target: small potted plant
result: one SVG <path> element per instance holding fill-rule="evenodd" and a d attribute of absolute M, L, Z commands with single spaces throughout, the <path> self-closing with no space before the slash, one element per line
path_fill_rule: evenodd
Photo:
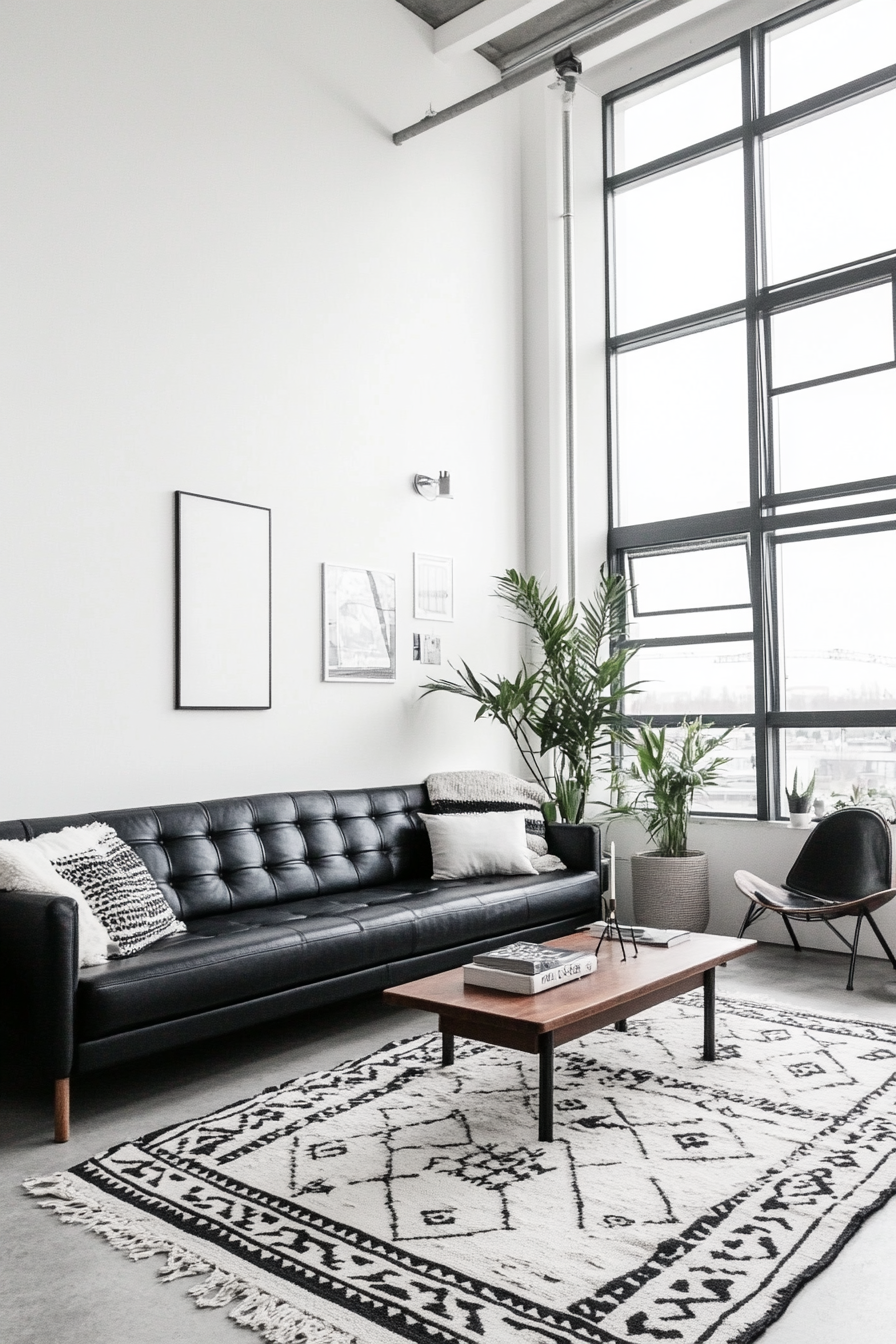
<path fill-rule="evenodd" d="M 896 795 L 888 789 L 858 784 L 853 784 L 848 795 L 832 794 L 833 811 L 838 811 L 853 807 L 867 808 L 879 812 L 890 825 L 896 825 Z"/>
<path fill-rule="evenodd" d="M 798 771 L 795 769 L 792 789 L 785 788 L 788 804 L 790 823 L 793 828 L 805 829 L 810 826 L 813 818 L 812 807 L 816 778 L 816 773 L 813 774 L 805 790 L 800 789 L 798 779 Z"/>
<path fill-rule="evenodd" d="M 654 845 L 654 849 L 631 856 L 634 914 L 636 923 L 654 927 L 679 927 L 702 933 L 709 920 L 708 860 L 705 853 L 687 848 L 688 827 L 695 794 L 717 782 L 720 770 L 730 760 L 717 751 L 734 729 L 729 728 L 717 734 L 710 734 L 700 718 L 683 721 L 680 738 L 667 738 L 667 728 L 656 729 L 649 722 L 639 725 L 635 739 L 635 760 L 627 773 L 616 780 L 621 796 L 610 815 L 630 815 L 640 820 Z M 629 801 L 624 797 L 633 785 L 635 792 Z"/>

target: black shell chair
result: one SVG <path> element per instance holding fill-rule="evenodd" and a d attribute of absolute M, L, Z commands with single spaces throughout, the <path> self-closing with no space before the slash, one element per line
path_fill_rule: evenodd
<path fill-rule="evenodd" d="M 751 901 L 740 930 L 740 937 L 767 910 L 781 915 L 796 950 L 801 950 L 793 926 L 794 922 L 824 922 L 851 952 L 847 989 L 852 991 L 860 933 L 866 919 L 895 970 L 896 959 L 871 914 L 896 896 L 896 889 L 891 888 L 891 845 L 889 825 L 879 814 L 868 809 L 850 808 L 828 815 L 817 823 L 782 886 L 775 886 L 741 869 L 734 876 L 737 887 Z M 848 916 L 857 918 L 852 944 L 830 922 Z"/>

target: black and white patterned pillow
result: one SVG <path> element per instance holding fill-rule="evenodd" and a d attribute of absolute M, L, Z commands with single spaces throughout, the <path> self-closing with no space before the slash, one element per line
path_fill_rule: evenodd
<path fill-rule="evenodd" d="M 80 889 L 91 908 L 125 957 L 134 955 L 153 943 L 174 933 L 186 932 L 186 926 L 177 919 L 143 862 L 112 828 L 102 823 L 93 823 L 79 829 L 83 834 L 83 843 L 67 853 L 55 855 L 50 859 L 57 872 Z"/>

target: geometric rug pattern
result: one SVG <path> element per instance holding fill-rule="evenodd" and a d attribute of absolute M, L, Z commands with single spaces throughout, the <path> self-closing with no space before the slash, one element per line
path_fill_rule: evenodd
<path fill-rule="evenodd" d="M 537 1142 L 537 1058 L 458 1039 L 455 1064 L 443 1070 L 437 1034 L 398 1043 L 334 1070 L 310 1074 L 208 1115 L 123 1143 L 67 1172 L 28 1182 L 29 1192 L 67 1221 L 89 1227 L 134 1258 L 159 1254 L 161 1278 L 196 1277 L 192 1292 L 198 1306 L 219 1307 L 273 1344 L 609 1344 L 666 1341 L 749 1344 L 778 1316 L 803 1283 L 823 1269 L 896 1184 L 896 1028 L 725 998 L 717 1004 L 717 1061 L 702 1060 L 702 994 L 682 997 L 631 1020 L 626 1034 L 608 1028 L 556 1051 L 554 1143 Z"/>

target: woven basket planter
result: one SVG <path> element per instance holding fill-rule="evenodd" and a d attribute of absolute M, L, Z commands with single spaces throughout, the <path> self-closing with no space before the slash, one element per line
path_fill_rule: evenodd
<path fill-rule="evenodd" d="M 652 851 L 633 855 L 631 859 L 634 914 L 636 923 L 651 927 L 679 928 L 702 933 L 709 922 L 709 888 L 707 855 L 699 851 L 687 851 L 684 856 L 677 858 L 664 857 Z"/>

